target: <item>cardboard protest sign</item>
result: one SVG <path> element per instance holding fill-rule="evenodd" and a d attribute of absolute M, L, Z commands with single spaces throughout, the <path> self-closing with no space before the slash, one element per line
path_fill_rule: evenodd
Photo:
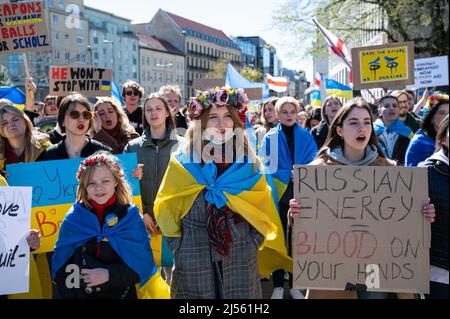
<path fill-rule="evenodd" d="M 49 85 L 50 95 L 62 96 L 66 96 L 75 91 L 80 93 L 87 97 L 106 96 L 111 96 L 112 70 L 110 69 L 90 67 L 66 66 L 50 66 L 50 83 Z"/>
<path fill-rule="evenodd" d="M 31 201 L 32 191 L 31 187 L 0 187 L 0 284 L 0 295 L 12 294 L 28 292 L 29 288 L 30 254 L 30 248 L 26 240 L 30 231 Z"/>
<path fill-rule="evenodd" d="M 42 253 L 52 251 L 57 238 L 60 226 L 67 212 L 75 202 L 78 183 L 76 175 L 79 165 L 83 158 L 59 160 L 41 162 L 12 164 L 6 166 L 9 176 L 8 181 L 9 185 L 20 186 L 33 186 L 32 196 L 31 228 L 40 230 L 41 240 L 41 247 L 33 253 Z M 117 155 L 120 165 L 124 171 L 127 179 L 132 188 L 133 202 L 141 208 L 140 188 L 138 179 L 132 177 L 132 170 L 137 167 L 137 159 L 135 153 Z"/>
<path fill-rule="evenodd" d="M 418 59 L 414 60 L 414 75 L 415 81 L 413 85 L 408 86 L 408 88 L 412 89 L 432 87 L 443 86 L 448 86 L 449 83 L 448 78 L 448 56 L 441 56 L 439 57 L 434 57 L 430 58 Z"/>
<path fill-rule="evenodd" d="M 405 42 L 403 43 L 388 44 L 355 48 L 352 49 L 353 82 L 353 88 L 356 90 L 372 88 L 390 88 L 403 87 L 414 82 L 414 42 Z"/>
<path fill-rule="evenodd" d="M 341 290 L 358 285 L 365 285 L 369 291 L 429 293 L 429 254 L 431 226 L 421 213 L 423 205 L 427 203 L 428 195 L 427 170 L 423 168 L 339 166 L 294 166 L 294 196 L 301 204 L 301 217 L 295 219 L 293 239 L 294 280 L 296 288 L 305 288 L 335 290 Z"/>
<path fill-rule="evenodd" d="M 32 51 L 45 51 L 50 49 L 50 39 L 45 19 L 46 15 L 42 2 L 38 2 L 0 3 L 0 54 L 14 54 Z"/>

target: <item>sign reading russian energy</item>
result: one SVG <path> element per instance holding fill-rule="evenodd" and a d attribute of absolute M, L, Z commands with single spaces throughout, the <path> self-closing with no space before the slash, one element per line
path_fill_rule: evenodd
<path fill-rule="evenodd" d="M 7 170 L 9 174 L 8 183 L 15 186 L 32 186 L 33 190 L 32 195 L 31 228 L 40 230 L 41 238 L 41 247 L 33 253 L 40 253 L 52 251 L 57 238 L 60 226 L 66 214 L 70 208 L 75 202 L 78 183 L 76 175 L 79 165 L 83 158 L 27 163 L 22 163 L 7 165 Z M 133 199 L 136 204 L 141 207 L 140 188 L 138 179 L 132 177 L 132 170 L 137 167 L 137 158 L 135 153 L 117 155 L 120 165 L 124 171 L 127 179 L 132 188 Z"/>
<path fill-rule="evenodd" d="M 50 40 L 45 19 L 45 13 L 42 2 L 20 2 L 16 3 L 0 3 L 0 54 L 13 54 L 31 51 L 44 51 L 50 49 Z"/>
<path fill-rule="evenodd" d="M 29 286 L 30 248 L 26 240 L 30 232 L 31 198 L 32 191 L 31 187 L 0 187 L 0 271 L 0 295 L 12 294 L 28 292 Z"/>
<path fill-rule="evenodd" d="M 415 81 L 414 85 L 408 86 L 408 88 L 413 89 L 432 87 L 443 86 L 448 86 L 449 82 L 448 67 L 448 56 L 440 56 L 438 57 L 427 58 L 421 59 L 416 59 L 414 62 L 414 75 Z"/>
<path fill-rule="evenodd" d="M 353 72 L 353 86 L 355 90 L 373 88 L 390 88 L 403 87 L 414 82 L 414 42 L 401 43 L 389 44 L 355 48 L 352 49 Z"/>
<path fill-rule="evenodd" d="M 336 166 L 294 166 L 294 196 L 300 203 L 301 216 L 294 221 L 293 245 L 293 271 L 295 287 L 305 289 L 347 290 L 356 287 L 365 287 L 369 291 L 429 293 L 429 251 L 431 236 L 431 225 L 422 215 L 422 207 L 428 200 L 427 168 Z"/>
<path fill-rule="evenodd" d="M 111 96 L 112 69 L 88 67 L 68 66 L 51 66 L 50 69 L 50 86 L 49 84 L 50 95 L 62 96 L 66 96 L 75 91 L 80 93 L 87 97 L 106 96 Z"/>

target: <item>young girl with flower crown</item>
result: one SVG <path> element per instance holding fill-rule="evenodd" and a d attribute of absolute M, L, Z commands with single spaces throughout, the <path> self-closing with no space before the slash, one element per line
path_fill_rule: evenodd
<path fill-rule="evenodd" d="M 52 263 L 52 277 L 61 298 L 68 299 L 135 299 L 139 295 L 135 285 L 140 284 L 139 294 L 145 290 L 144 286 L 149 289 L 151 295 L 157 298 L 168 297 L 168 288 L 162 280 L 154 264 L 152 252 L 150 248 L 150 240 L 137 206 L 133 205 L 131 189 L 124 176 L 124 172 L 113 155 L 103 152 L 98 152 L 81 162 L 77 174 L 79 184 L 77 192 L 77 201 L 69 211 L 63 220 L 55 247 Z M 79 271 L 80 277 L 73 276 L 74 271 Z"/>
<path fill-rule="evenodd" d="M 281 225 L 273 195 L 262 167 L 251 147 L 243 129 L 246 105 L 249 101 L 243 91 L 226 88 L 217 88 L 199 93 L 190 100 L 189 107 L 190 126 L 186 134 L 186 143 L 172 155 L 154 204 L 154 214 L 161 231 L 168 239 L 168 244 L 174 251 L 174 267 L 171 285 L 171 297 L 186 299 L 235 299 L 262 298 L 260 274 L 267 275 L 279 267 L 286 267 L 292 261 L 287 257 Z"/>

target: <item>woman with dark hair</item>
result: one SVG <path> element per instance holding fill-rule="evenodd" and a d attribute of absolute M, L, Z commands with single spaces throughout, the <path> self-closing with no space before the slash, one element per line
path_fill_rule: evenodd
<path fill-rule="evenodd" d="M 176 127 L 171 110 L 164 96 L 154 92 L 145 99 L 143 107 L 143 114 L 142 121 L 144 130 L 141 136 L 129 142 L 124 149 L 124 153 L 137 153 L 138 163 L 143 164 L 143 177 L 140 181 L 141 194 L 142 198 L 144 218 L 145 223 L 151 234 L 156 234 L 160 233 L 154 217 L 153 206 L 155 198 L 170 159 L 171 154 L 183 139 L 172 131 Z"/>
<path fill-rule="evenodd" d="M 419 129 L 411 140 L 406 153 L 405 162 L 405 166 L 417 166 L 417 164 L 432 155 L 435 149 L 435 144 L 436 134 L 441 120 L 449 114 L 449 99 L 447 94 L 428 111 L 421 124 L 421 129 Z"/>
<path fill-rule="evenodd" d="M 316 143 L 318 148 L 322 147 L 326 139 L 328 132 L 330 126 L 339 109 L 343 106 L 341 102 L 336 96 L 329 96 L 322 102 L 321 113 L 321 122 L 316 126 L 311 129 L 311 133 Z"/>
<path fill-rule="evenodd" d="M 419 163 L 418 167 L 426 167 L 428 170 L 428 186 L 430 199 L 436 205 L 436 221 L 432 224 L 431 233 L 431 239 L 430 258 L 431 262 L 430 275 L 430 294 L 425 296 L 428 299 L 449 299 L 449 196 L 449 159 L 448 155 L 449 139 L 449 117 L 448 115 L 442 120 L 436 136 L 436 150 L 434 154 L 423 162 Z"/>
<path fill-rule="evenodd" d="M 90 138 L 88 132 L 92 124 L 92 115 L 91 108 L 87 99 L 82 95 L 78 93 L 74 93 L 64 98 L 61 102 L 57 118 L 58 124 L 61 130 L 65 135 L 59 143 L 48 148 L 38 157 L 37 161 L 42 161 L 63 159 L 85 157 L 89 156 L 100 150 L 112 152 L 111 148 Z"/>
<path fill-rule="evenodd" d="M 128 118 L 117 100 L 110 97 L 99 97 L 94 107 L 94 118 L 92 128 L 92 138 L 112 148 L 114 154 L 118 154 L 122 153 L 124 148 L 129 141 L 140 136 L 130 124 Z"/>
<path fill-rule="evenodd" d="M 321 119 L 321 109 L 319 108 L 312 108 L 314 109 L 309 110 L 307 119 L 305 123 L 305 130 L 306 128 L 309 132 L 310 131 L 316 126 L 320 123 Z"/>
<path fill-rule="evenodd" d="M 395 166 L 396 162 L 386 158 L 378 143 L 376 135 L 374 131 L 371 111 L 367 102 L 360 98 L 356 98 L 347 102 L 338 112 L 331 126 L 326 140 L 324 145 L 319 151 L 315 159 L 308 165 L 343 165 L 366 166 Z M 382 292 L 358 292 L 315 290 L 310 289 L 307 296 L 309 299 L 340 298 L 372 298 L 387 298 L 387 294 Z M 289 217 L 293 218 L 298 217 L 301 213 L 300 208 L 300 204 L 296 199 L 291 199 L 289 203 Z M 430 222 L 434 221 L 434 204 L 426 204 L 423 209 L 423 214 Z"/>

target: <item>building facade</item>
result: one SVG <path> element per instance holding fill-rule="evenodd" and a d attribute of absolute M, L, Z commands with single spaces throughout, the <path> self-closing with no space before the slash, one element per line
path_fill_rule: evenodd
<path fill-rule="evenodd" d="M 194 96 L 196 88 L 193 85 L 193 79 L 198 78 L 204 78 L 206 73 L 214 69 L 219 59 L 223 58 L 234 64 L 239 65 L 241 60 L 241 52 L 236 44 L 222 31 L 179 16 L 160 9 L 155 15 L 149 23 L 139 24 L 134 25 L 134 31 L 138 33 L 156 37 L 166 41 L 185 55 L 185 92 L 186 96 Z"/>
<path fill-rule="evenodd" d="M 114 81 L 119 87 L 128 80 L 134 80 L 139 82 L 139 40 L 132 30 L 131 20 L 114 15 L 110 13 L 89 7 L 85 7 L 85 15 L 89 22 L 89 41 L 90 65 L 97 67 L 111 68 L 113 70 L 112 75 Z"/>
<path fill-rule="evenodd" d="M 185 86 L 185 58 L 183 53 L 175 48 L 166 41 L 150 36 L 142 34 L 137 34 L 139 39 L 140 71 L 140 84 L 145 90 L 145 94 L 147 95 L 158 91 L 161 86 L 170 84 L 171 85 L 177 85 L 181 90 L 183 98 L 186 99 Z"/>

